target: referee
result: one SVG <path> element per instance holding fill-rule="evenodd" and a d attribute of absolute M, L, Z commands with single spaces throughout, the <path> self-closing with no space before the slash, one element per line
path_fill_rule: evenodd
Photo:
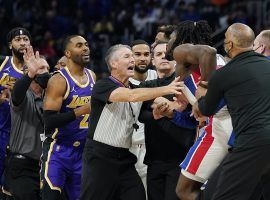
<path fill-rule="evenodd" d="M 128 79 L 134 75 L 134 69 L 135 63 L 132 52 L 129 46 L 118 44 L 110 48 L 107 52 L 105 59 L 111 73 L 111 77 L 100 80 L 96 83 L 93 89 L 91 101 L 91 117 L 88 138 L 84 151 L 81 196 L 80 200 L 111 200 L 109 199 L 146 200 L 145 191 L 141 180 L 135 168 L 136 158 L 129 150 L 131 146 L 131 141 L 133 130 L 137 128 L 137 116 L 133 115 L 137 112 L 135 104 L 130 102 L 135 102 L 149 100 L 161 96 L 169 94 L 176 94 L 181 87 L 182 83 L 177 79 L 167 86 L 156 88 L 147 88 L 129 89 L 128 83 Z"/>
<path fill-rule="evenodd" d="M 225 158 L 220 167 L 220 173 L 215 191 L 214 191 L 212 200 L 244 200 L 251 199 L 252 193 L 257 189 L 261 182 L 270 182 L 264 178 L 269 177 L 270 171 L 270 162 L 269 158 L 270 144 L 270 61 L 265 57 L 252 51 L 253 43 L 255 38 L 254 33 L 249 26 L 239 23 L 235 23 L 228 28 L 225 34 L 224 47 L 228 55 L 232 60 L 224 67 L 216 72 L 209 81 L 208 90 L 206 96 L 200 99 L 198 103 L 193 108 L 193 112 L 196 117 L 203 115 L 208 116 L 213 115 L 221 99 L 224 98 L 232 118 L 233 128 L 236 135 L 233 148 Z M 269 190 L 270 188 L 263 188 Z"/>

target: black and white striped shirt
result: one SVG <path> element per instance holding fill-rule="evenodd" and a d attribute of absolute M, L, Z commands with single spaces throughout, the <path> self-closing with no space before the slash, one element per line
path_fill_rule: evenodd
<path fill-rule="evenodd" d="M 133 130 L 134 130 L 133 125 L 136 120 L 132 115 L 132 111 L 134 113 L 140 112 L 137 110 L 138 106 L 131 102 L 120 102 L 112 103 L 107 100 L 109 99 L 111 92 L 121 86 L 109 78 L 106 78 L 101 80 L 97 81 L 93 89 L 91 100 L 91 110 L 90 125 L 89 130 L 88 137 L 96 141 L 115 147 L 130 148 L 131 146 L 131 141 Z"/>

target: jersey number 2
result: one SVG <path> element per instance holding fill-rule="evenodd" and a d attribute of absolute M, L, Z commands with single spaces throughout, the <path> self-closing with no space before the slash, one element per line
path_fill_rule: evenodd
<path fill-rule="evenodd" d="M 88 124 L 89 114 L 85 114 L 84 116 L 83 114 L 83 118 L 80 123 L 80 128 L 85 129 L 83 128 L 88 128 Z"/>

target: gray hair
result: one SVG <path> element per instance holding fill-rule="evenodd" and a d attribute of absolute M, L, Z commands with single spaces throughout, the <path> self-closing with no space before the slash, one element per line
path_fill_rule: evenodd
<path fill-rule="evenodd" d="M 114 60 L 118 58 L 115 58 L 115 53 L 119 50 L 123 48 L 127 48 L 131 50 L 130 46 L 121 44 L 117 44 L 112 46 L 107 50 L 105 57 L 105 61 L 108 67 L 109 72 L 111 72 L 111 63 L 110 65 L 111 60 Z"/>

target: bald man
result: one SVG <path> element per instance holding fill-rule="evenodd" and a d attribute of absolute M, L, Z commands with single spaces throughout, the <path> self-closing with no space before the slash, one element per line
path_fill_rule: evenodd
<path fill-rule="evenodd" d="M 253 49 L 254 51 L 263 55 L 269 58 L 267 59 L 270 59 L 270 30 L 264 30 L 262 31 L 261 31 L 259 35 L 256 37 L 253 45 Z"/>
<path fill-rule="evenodd" d="M 224 98 L 232 118 L 233 128 L 236 134 L 236 138 L 232 147 L 222 163 L 220 169 L 221 170 L 213 196 L 210 200 L 255 200 L 261 196 L 251 197 L 259 185 L 261 188 L 260 182 L 270 182 L 266 179 L 270 173 L 270 161 L 269 159 L 270 145 L 270 61 L 265 57 L 252 51 L 254 39 L 255 39 L 254 33 L 251 28 L 246 25 L 239 23 L 235 23 L 228 28 L 225 34 L 224 47 L 228 55 L 232 60 L 224 67 L 215 72 L 209 81 L 208 90 L 205 96 L 198 100 L 193 107 L 193 113 L 196 118 L 203 116 L 209 116 L 214 114 L 221 99 Z M 263 188 L 269 191 L 270 188 Z"/>

